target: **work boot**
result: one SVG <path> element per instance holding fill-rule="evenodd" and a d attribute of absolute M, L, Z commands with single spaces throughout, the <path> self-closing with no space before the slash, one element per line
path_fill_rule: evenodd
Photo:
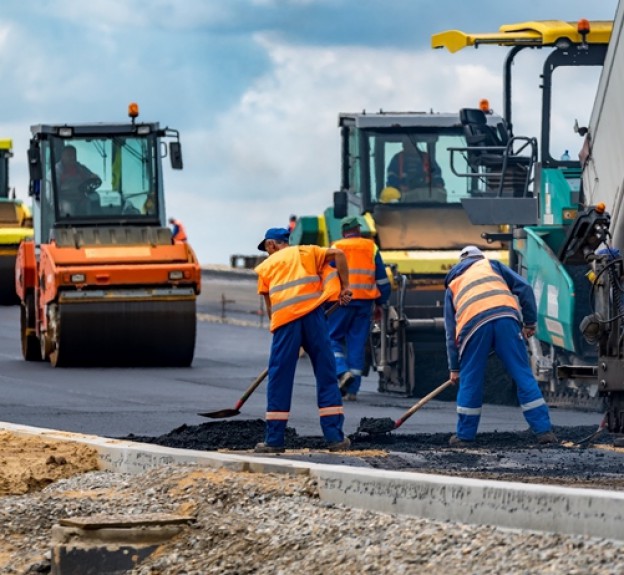
<path fill-rule="evenodd" d="M 559 442 L 556 436 L 552 431 L 548 431 L 537 435 L 537 440 L 538 444 L 554 444 Z"/>
<path fill-rule="evenodd" d="M 352 372 L 348 371 L 345 372 L 339 376 L 338 380 L 340 389 L 346 389 L 355 379 L 355 377 Z"/>
<path fill-rule="evenodd" d="M 350 448 L 351 442 L 348 437 L 343 437 L 345 438 L 341 441 L 328 444 L 328 449 L 330 452 L 345 451 Z"/>
<path fill-rule="evenodd" d="M 462 439 L 453 434 L 449 440 L 449 446 L 454 447 L 461 448 L 470 447 L 474 446 L 474 440 L 468 440 Z"/>
<path fill-rule="evenodd" d="M 284 447 L 270 446 L 263 442 L 257 444 L 254 449 L 254 453 L 275 454 L 282 453 L 286 452 Z"/>

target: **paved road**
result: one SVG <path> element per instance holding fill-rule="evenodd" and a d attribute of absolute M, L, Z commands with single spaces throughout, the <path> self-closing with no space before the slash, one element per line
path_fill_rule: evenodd
<path fill-rule="evenodd" d="M 115 437 L 131 434 L 153 436 L 164 434 L 184 424 L 195 425 L 211 421 L 195 415 L 199 411 L 209 411 L 232 407 L 252 380 L 266 367 L 271 335 L 252 312 L 257 299 L 253 277 L 245 279 L 214 278 L 204 282 L 204 292 L 199 303 L 200 317 L 214 317 L 221 293 L 236 294 L 231 298 L 241 302 L 241 309 L 227 315 L 230 320 L 246 323 L 248 327 L 199 321 L 195 360 L 191 368 L 182 369 L 64 368 L 55 369 L 46 363 L 30 363 L 22 361 L 19 344 L 19 311 L 17 307 L 0 308 L 0 421 Z M 390 417 L 395 419 L 414 403 L 414 399 L 386 396 L 377 393 L 375 378 L 365 378 L 359 402 L 346 404 L 346 433 L 355 432 L 362 417 Z M 315 385 L 309 361 L 303 358 L 298 369 L 290 424 L 301 435 L 320 435 L 315 402 Z M 454 404 L 433 401 L 413 416 L 400 430 L 406 433 L 453 432 L 455 419 Z M 518 407 L 485 406 L 481 431 L 525 430 L 526 426 Z M 600 415 L 553 410 L 554 425 L 597 425 Z M 262 419 L 265 410 L 263 384 L 249 400 L 237 418 Z"/>

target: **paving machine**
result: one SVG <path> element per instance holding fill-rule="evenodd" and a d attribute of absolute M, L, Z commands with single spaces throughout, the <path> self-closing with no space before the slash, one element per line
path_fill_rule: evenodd
<path fill-rule="evenodd" d="M 387 112 L 340 113 L 338 123 L 341 135 L 341 173 L 340 190 L 334 193 L 334 203 L 320 216 L 299 217 L 290 243 L 328 245 L 341 237 L 340 219 L 347 215 L 357 215 L 361 221 L 363 233 L 374 239 L 390 272 L 394 290 L 390 302 L 372 327 L 369 350 L 369 366 L 379 374 L 379 391 L 410 396 L 424 396 L 448 376 L 443 319 L 444 281 L 446 274 L 457 261 L 462 247 L 469 244 L 477 245 L 491 258 L 508 262 L 508 249 L 502 227 L 497 225 L 474 226 L 461 205 L 462 198 L 470 197 L 477 188 L 477 181 L 456 176 L 451 169 L 449 148 L 467 145 L 459 114 L 424 112 Z M 497 385 L 487 399 L 496 403 L 506 394 L 505 386 L 499 381 L 502 369 L 492 369 Z M 409 173 L 408 149 L 417 155 L 422 167 Z M 486 120 L 493 127 L 503 119 L 490 114 Z M 453 399 L 454 390 L 448 390 L 440 399 Z M 462 169 L 466 171 L 470 168 L 465 161 Z"/>
<path fill-rule="evenodd" d="M 504 66 L 504 119 L 499 130 L 491 131 L 484 126 L 483 115 L 473 109 L 461 110 L 468 146 L 451 150 L 451 164 L 458 158 L 468 161 L 470 168 L 467 172 L 454 168 L 455 173 L 478 183 L 484 193 L 461 200 L 471 220 L 475 224 L 512 224 L 512 260 L 517 271 L 527 278 L 533 287 L 538 305 L 537 335 L 528 341 L 533 370 L 548 402 L 553 405 L 602 410 L 607 389 L 597 376 L 604 352 L 601 336 L 595 333 L 588 338 L 582 336 L 595 328 L 594 321 L 583 327 L 588 317 L 595 318 L 597 308 L 607 318 L 618 318 L 619 296 L 610 300 L 606 294 L 614 294 L 614 286 L 606 288 L 605 284 L 622 270 L 606 256 L 597 257 L 594 252 L 607 238 L 608 216 L 588 204 L 594 200 L 587 184 L 581 186 L 582 162 L 552 153 L 553 80 L 558 69 L 577 70 L 580 78 L 586 78 L 587 67 L 602 67 L 612 38 L 613 21 L 538 21 L 502 26 L 496 33 L 470 34 L 453 30 L 434 35 L 431 42 L 434 48 L 448 48 L 452 53 L 468 46 L 496 45 L 510 47 Z M 516 156 L 514 149 L 518 142 L 513 130 L 512 71 L 516 56 L 523 50 L 544 50 L 545 56 L 539 80 L 542 99 L 538 161 L 533 179 L 520 186 L 500 185 L 514 179 L 515 173 L 524 160 Z M 617 184 L 604 200 L 609 210 L 616 206 L 613 194 L 622 181 L 621 155 L 624 151 L 621 144 L 610 168 L 618 173 Z M 587 134 L 587 128 L 576 124 L 575 131 L 581 135 Z M 609 333 L 616 323 L 598 323 Z M 623 391 L 620 377 L 615 390 Z M 600 281 L 588 281 L 593 274 L 599 277 Z M 614 336 L 620 345 L 620 358 L 622 337 Z M 621 424 L 622 414 L 613 417 Z"/>
<path fill-rule="evenodd" d="M 34 239 L 20 244 L 16 267 L 16 286 L 21 302 L 21 337 L 23 357 L 28 361 L 49 360 L 53 366 L 189 366 L 193 360 L 196 332 L 196 297 L 200 290 L 200 268 L 194 252 L 187 242 L 173 242 L 170 229 L 166 225 L 162 157 L 169 155 L 172 169 L 182 169 L 181 148 L 178 131 L 158 124 L 138 121 L 138 105 L 131 104 L 127 123 L 61 124 L 32 125 L 29 151 L 30 191 L 33 202 Z"/>
<path fill-rule="evenodd" d="M 13 305 L 20 302 L 15 290 L 15 265 L 18 248 L 22 240 L 33 236 L 31 212 L 24 203 L 11 195 L 9 183 L 9 160 L 13 156 L 11 139 L 1 139 L 0 144 L 0 305 Z"/>

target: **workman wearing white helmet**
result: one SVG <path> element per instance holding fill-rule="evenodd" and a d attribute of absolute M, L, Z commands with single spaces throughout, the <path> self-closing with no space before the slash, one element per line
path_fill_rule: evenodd
<path fill-rule="evenodd" d="M 494 350 L 517 385 L 517 394 L 524 417 L 541 444 L 556 443 L 557 439 L 553 433 L 548 408 L 531 370 L 524 338 L 532 337 L 536 331 L 537 308 L 533 290 L 526 280 L 502 263 L 488 260 L 477 246 L 467 246 L 460 252 L 460 260 L 447 275 L 444 313 L 447 351 L 451 381 L 458 383 L 457 408 L 458 417 L 456 432 L 450 439 L 450 446 L 465 447 L 475 441 L 481 414 L 485 371 L 490 351 Z"/>

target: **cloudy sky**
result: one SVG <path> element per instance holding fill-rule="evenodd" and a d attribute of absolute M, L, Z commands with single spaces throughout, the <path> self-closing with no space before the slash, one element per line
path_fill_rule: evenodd
<path fill-rule="evenodd" d="M 138 101 L 144 121 L 156 121 L 181 131 L 185 168 L 183 172 L 165 171 L 167 214 L 182 219 L 201 263 L 228 263 L 230 254 L 253 254 L 265 228 L 286 225 L 290 214 L 319 214 L 328 205 L 339 182 L 339 152 L 338 113 L 366 109 L 455 111 L 487 97 L 495 111 L 502 111 L 501 71 L 505 50 L 497 47 L 470 49 L 453 55 L 430 49 L 431 34 L 449 29 L 493 33 L 501 24 L 537 19 L 613 19 L 618 0 L 525 0 L 518 2 L 487 0 L 3 0 L 0 27 L 0 58 L 2 76 L 0 138 L 14 138 L 11 183 L 20 198 L 27 199 L 26 151 L 31 123 L 124 121 L 129 101 Z M 581 140 L 571 130 L 575 117 L 582 124 L 589 116 L 594 75 L 582 85 L 577 78 L 566 77 L 554 101 L 558 108 L 556 146 L 576 150 Z M 518 69 L 516 133 L 537 129 L 537 60 L 530 54 Z"/>

